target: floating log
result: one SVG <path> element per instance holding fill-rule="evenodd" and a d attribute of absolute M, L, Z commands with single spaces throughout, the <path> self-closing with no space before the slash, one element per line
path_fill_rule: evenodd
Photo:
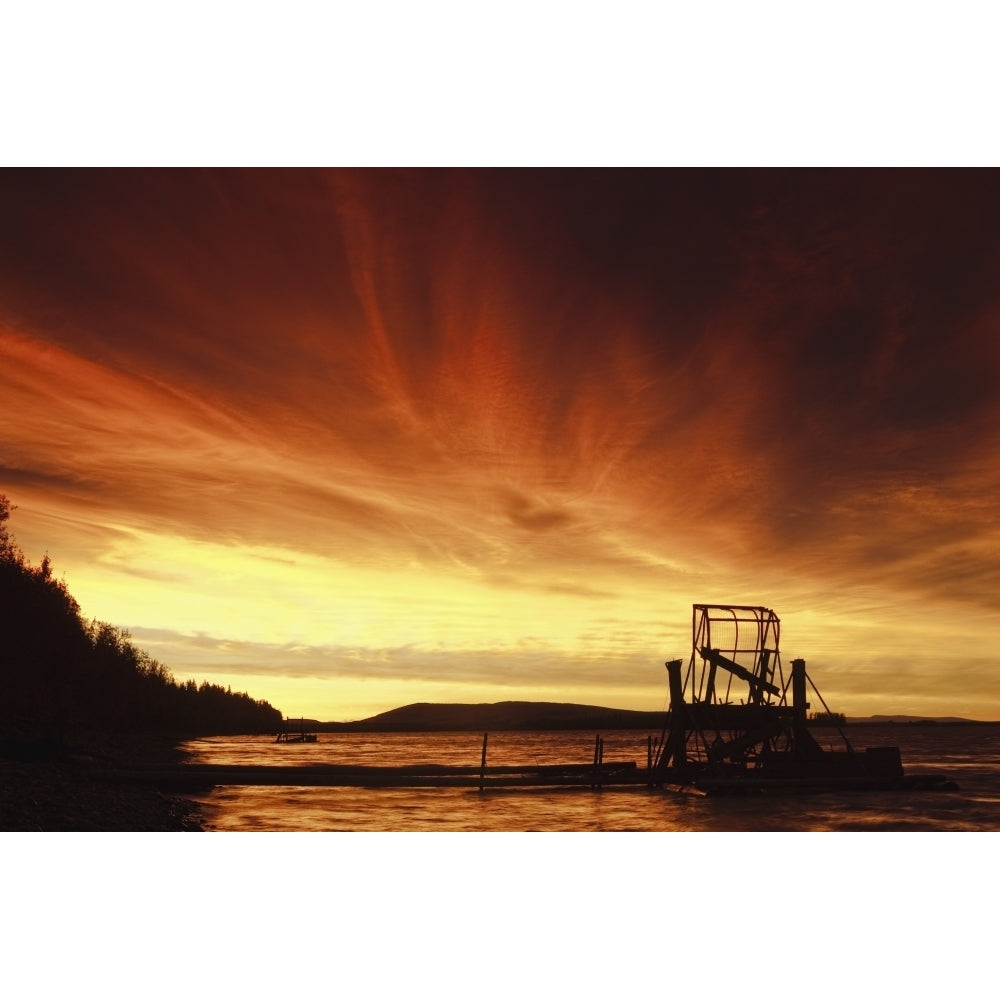
<path fill-rule="evenodd" d="M 303 787 L 468 787 L 590 785 L 594 784 L 596 771 L 602 784 L 640 784 L 649 781 L 646 772 L 637 768 L 634 761 L 604 762 L 596 767 L 593 763 L 522 766 L 467 767 L 446 765 L 370 766 L 307 765 L 297 766 L 231 765 L 154 765 L 102 772 L 101 776 L 112 781 L 145 783 L 165 788 L 207 788 L 219 785 L 277 785 Z"/>
<path fill-rule="evenodd" d="M 686 771 L 670 768 L 638 768 L 633 760 L 613 762 L 524 766 L 467 767 L 446 765 L 372 766 L 303 765 L 299 766 L 230 765 L 150 765 L 94 772 L 94 776 L 113 782 L 140 783 L 171 791 L 204 792 L 216 786 L 262 786 L 406 788 L 461 787 L 486 789 L 637 788 L 644 786 L 665 791 L 705 795 L 782 794 L 827 791 L 894 790 L 911 791 L 954 791 L 957 787 L 953 781 L 940 774 L 836 774 L 777 777 L 754 776 L 752 772 L 717 779 L 704 774 L 691 781 Z"/>

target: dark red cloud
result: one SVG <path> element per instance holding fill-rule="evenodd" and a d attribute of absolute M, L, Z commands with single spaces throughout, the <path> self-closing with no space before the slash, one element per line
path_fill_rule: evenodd
<path fill-rule="evenodd" d="M 823 551 L 829 573 L 901 567 L 914 548 L 941 549 L 941 579 L 957 556 L 951 547 L 993 520 L 980 501 L 999 485 L 991 448 L 997 441 L 1000 189 L 997 172 L 969 170 L 685 170 L 101 171 L 7 171 L 0 175 L 0 321 L 104 366 L 184 389 L 249 440 L 273 434 L 275 450 L 352 458 L 395 477 L 417 468 L 428 482 L 462 465 L 501 476 L 491 504 L 521 527 L 570 522 L 554 496 L 601 495 L 665 538 L 691 523 L 716 544 L 738 536 L 746 559 Z M 335 483 L 323 480 L 321 457 L 312 490 L 338 504 Z"/>

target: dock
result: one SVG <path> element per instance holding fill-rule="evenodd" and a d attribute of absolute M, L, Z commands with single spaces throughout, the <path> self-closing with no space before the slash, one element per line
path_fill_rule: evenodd
<path fill-rule="evenodd" d="M 483 766 L 461 766 L 432 764 L 397 766 L 313 765 L 223 765 L 201 764 L 136 766 L 105 772 L 102 776 L 110 780 L 151 784 L 164 790 L 179 791 L 206 790 L 216 786 L 258 786 L 409 788 L 460 787 L 477 788 L 578 786 L 583 787 L 638 787 L 649 782 L 648 770 L 638 768 L 633 761 L 574 764 Z"/>
<path fill-rule="evenodd" d="M 141 765 L 103 772 L 100 776 L 109 781 L 147 784 L 169 792 L 204 793 L 218 786 L 357 787 L 366 788 L 445 788 L 547 790 L 570 788 L 598 790 L 655 790 L 714 796 L 721 795 L 793 794 L 830 791 L 951 791 L 957 786 L 940 774 L 914 774 L 885 777 L 875 776 L 771 779 L 686 782 L 669 773 L 638 766 L 632 761 L 591 763 L 521 766 L 517 765 L 474 767 L 430 764 L 401 766 L 305 765 L 282 766 L 189 764 L 183 765 Z"/>

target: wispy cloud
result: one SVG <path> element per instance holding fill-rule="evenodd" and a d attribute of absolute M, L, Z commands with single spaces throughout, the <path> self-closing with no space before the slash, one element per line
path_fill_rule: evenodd
<path fill-rule="evenodd" d="M 997 571 L 1000 307 L 994 287 L 1000 195 L 993 172 L 599 171 L 55 171 L 0 174 L 0 392 L 7 420 L 0 446 L 0 487 L 19 506 L 13 530 L 32 556 L 48 550 L 89 613 L 135 628 L 248 642 L 243 660 L 200 658 L 252 676 L 294 677 L 302 656 L 266 659 L 282 641 L 341 651 L 310 660 L 319 678 L 355 653 L 356 676 L 509 685 L 567 681 L 562 664 L 586 660 L 585 682 L 628 697 L 634 683 L 589 655 L 664 658 L 656 644 L 686 628 L 692 601 L 766 602 L 798 623 L 805 640 L 843 656 L 844 697 L 899 697 L 894 657 L 899 643 L 948 656 L 968 615 L 967 646 L 985 647 L 1000 601 Z M 863 650 L 834 638 L 850 607 L 864 608 Z M 605 642 L 592 624 L 608 618 Z"/>

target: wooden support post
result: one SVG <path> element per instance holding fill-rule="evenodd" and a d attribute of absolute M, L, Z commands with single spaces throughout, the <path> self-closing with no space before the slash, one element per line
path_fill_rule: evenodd
<path fill-rule="evenodd" d="M 593 760 L 594 768 L 593 782 L 591 787 L 601 789 L 601 770 L 603 762 L 603 739 L 598 733 L 595 737 L 594 762 Z"/>
<path fill-rule="evenodd" d="M 686 749 L 687 733 L 686 728 L 687 714 L 683 693 L 682 660 L 672 660 L 665 664 L 668 674 L 670 698 L 670 730 L 667 736 L 667 751 L 662 761 L 669 762 L 680 773 L 684 772 L 687 766 Z"/>
<path fill-rule="evenodd" d="M 480 773 L 480 782 L 479 791 L 483 793 L 484 787 L 485 774 L 486 766 L 487 754 L 488 732 L 484 732 L 483 737 Z"/>
<path fill-rule="evenodd" d="M 807 695 L 806 680 L 806 662 L 803 658 L 792 659 L 792 682 L 794 731 L 797 751 L 806 743 L 806 723 L 809 704 L 806 699 Z"/>

